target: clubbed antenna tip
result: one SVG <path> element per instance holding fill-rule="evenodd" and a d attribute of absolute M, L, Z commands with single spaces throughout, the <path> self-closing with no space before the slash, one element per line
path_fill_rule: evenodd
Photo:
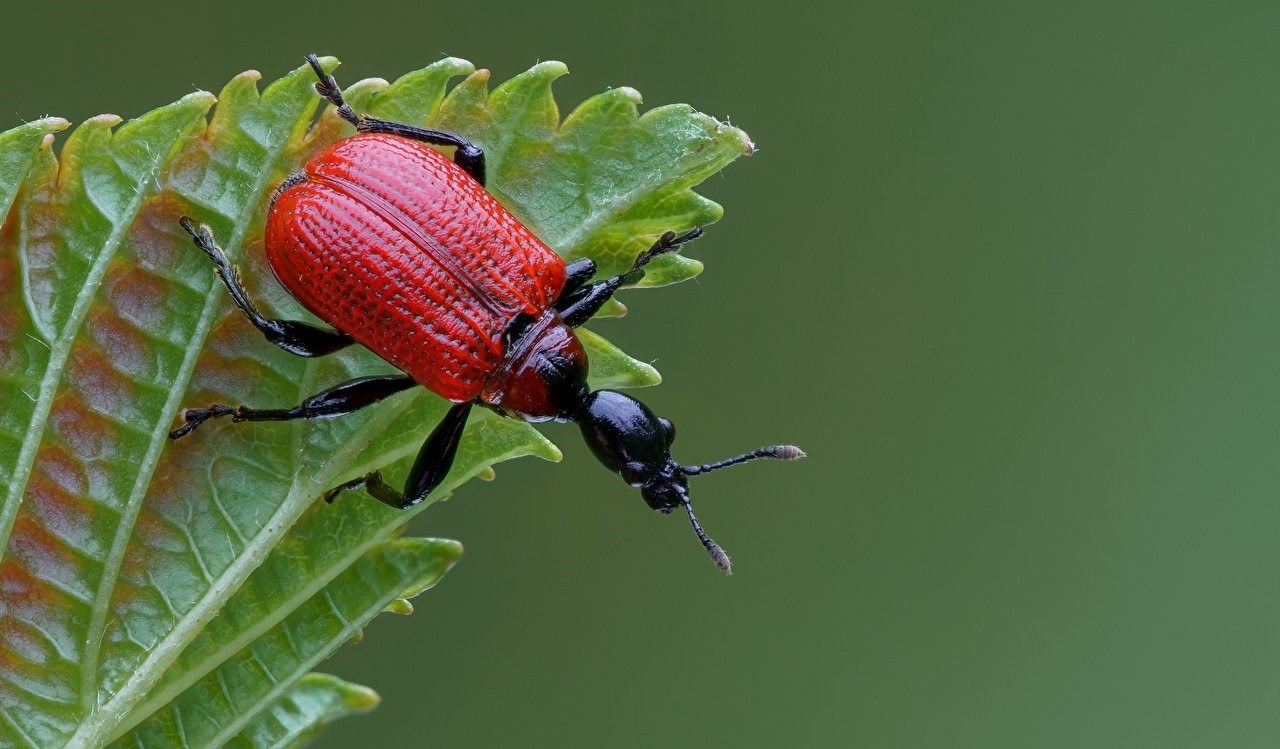
<path fill-rule="evenodd" d="M 806 453 L 798 447 L 793 445 L 779 445 L 768 449 L 773 451 L 773 457 L 780 460 L 797 460 L 807 457 Z"/>
<path fill-rule="evenodd" d="M 717 567 L 728 575 L 732 575 L 732 564 L 730 558 L 724 550 L 713 542 L 707 549 Z"/>
<path fill-rule="evenodd" d="M 757 459 L 796 460 L 806 457 L 804 451 L 793 445 L 777 445 L 759 448 L 748 453 L 714 463 L 694 466 L 682 466 L 681 470 L 685 475 L 694 476 L 736 465 Z"/>
<path fill-rule="evenodd" d="M 726 574 L 732 574 L 732 564 L 729 556 L 701 527 L 694 512 L 691 502 L 687 495 L 682 497 L 682 501 L 685 507 L 694 531 L 718 568 Z"/>

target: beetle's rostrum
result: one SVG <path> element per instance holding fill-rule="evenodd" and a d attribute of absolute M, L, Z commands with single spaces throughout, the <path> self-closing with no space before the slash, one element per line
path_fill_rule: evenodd
<path fill-rule="evenodd" d="M 319 79 L 316 89 L 358 133 L 317 152 L 302 172 L 287 178 L 273 196 L 267 219 L 265 251 L 274 274 L 291 295 L 334 330 L 298 321 L 268 319 L 258 312 L 209 229 L 184 216 L 179 222 L 211 260 L 235 303 L 270 342 L 297 356 L 320 357 L 358 342 L 392 364 L 403 374 L 359 378 L 337 385 L 285 410 L 221 405 L 187 409 L 170 438 L 181 438 L 211 418 L 229 416 L 236 422 L 325 418 L 347 414 L 419 384 L 455 404 L 423 444 L 402 491 L 387 485 L 376 470 L 326 491 L 326 501 L 357 487 L 393 507 L 407 508 L 425 499 L 448 474 L 473 404 L 525 421 L 574 421 L 599 461 L 640 492 L 650 507 L 666 514 L 683 506 L 699 539 L 722 571 L 731 572 L 729 557 L 700 527 L 689 497 L 687 478 L 754 459 L 795 460 L 805 453 L 789 445 L 766 447 L 710 465 L 681 466 L 671 455 L 675 426 L 629 395 L 611 390 L 589 390 L 587 356 L 573 329 L 587 321 L 618 289 L 639 282 L 651 260 L 701 236 L 701 227 L 680 235 L 667 231 L 622 274 L 596 281 L 594 261 L 583 258 L 567 264 L 484 189 L 484 151 L 460 135 L 357 115 L 313 54 L 306 57 Z M 452 160 L 432 146 L 454 147 Z"/>

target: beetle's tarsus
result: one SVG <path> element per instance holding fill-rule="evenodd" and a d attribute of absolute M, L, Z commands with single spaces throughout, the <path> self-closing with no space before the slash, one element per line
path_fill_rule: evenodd
<path fill-rule="evenodd" d="M 661 235 L 654 245 L 640 255 L 633 266 L 633 270 L 638 269 L 646 265 L 654 258 L 672 251 L 687 243 L 696 239 L 702 235 L 703 229 L 699 226 L 682 235 L 677 236 L 674 231 L 668 231 Z"/>
<path fill-rule="evenodd" d="M 238 409 L 222 405 L 214 405 L 207 408 L 201 408 L 185 409 L 183 413 L 184 424 L 180 427 L 169 432 L 169 438 L 174 441 L 191 433 L 202 424 L 210 419 L 229 415 L 233 416 L 237 414 Z"/>
<path fill-rule="evenodd" d="M 345 102 L 341 90 L 338 86 L 335 78 L 324 71 L 314 53 L 310 53 L 305 57 L 319 80 L 314 86 L 318 94 L 335 106 L 339 115 L 349 123 L 358 127 L 360 119 L 349 105 Z"/>
<path fill-rule="evenodd" d="M 214 241 L 210 227 L 205 224 L 197 224 L 190 218 L 184 215 L 180 217 L 179 222 L 182 227 L 193 239 L 193 243 L 205 253 L 214 263 L 220 269 L 224 270 L 230 268 L 230 263 L 221 247 Z"/>
<path fill-rule="evenodd" d="M 638 256 L 630 271 L 620 276 L 619 287 L 633 285 L 639 282 L 645 275 L 644 268 L 655 258 L 673 251 L 683 245 L 696 239 L 702 235 L 703 230 L 700 226 L 694 228 L 682 235 L 678 235 L 673 231 L 664 232 L 653 245 Z"/>

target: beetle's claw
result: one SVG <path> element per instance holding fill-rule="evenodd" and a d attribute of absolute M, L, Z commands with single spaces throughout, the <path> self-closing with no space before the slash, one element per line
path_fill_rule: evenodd
<path fill-rule="evenodd" d="M 669 231 L 663 237 L 667 245 L 672 249 L 696 239 L 702 235 L 704 229 L 700 226 L 696 226 L 692 229 L 683 235 L 676 236 L 674 232 Z"/>
<path fill-rule="evenodd" d="M 185 409 L 183 413 L 184 424 L 180 427 L 171 431 L 168 436 L 172 440 L 180 439 L 193 431 L 206 421 L 212 418 L 237 414 L 237 409 L 227 406 L 215 405 L 208 408 L 198 409 Z"/>
<path fill-rule="evenodd" d="M 328 504 L 332 504 L 336 499 L 338 495 L 346 491 L 357 489 L 365 485 L 366 479 L 365 475 L 360 477 L 340 484 L 326 491 L 322 495 L 323 501 Z"/>

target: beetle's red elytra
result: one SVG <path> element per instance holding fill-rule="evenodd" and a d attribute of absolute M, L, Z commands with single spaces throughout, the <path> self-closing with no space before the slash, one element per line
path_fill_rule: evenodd
<path fill-rule="evenodd" d="M 641 492 L 649 506 L 666 514 L 683 505 L 699 539 L 722 571 L 731 572 L 729 557 L 699 526 L 688 492 L 688 477 L 759 458 L 794 460 L 805 454 L 790 444 L 765 447 L 717 463 L 684 467 L 670 456 L 675 427 L 627 394 L 587 386 L 588 359 L 573 329 L 591 317 L 618 289 L 639 282 L 649 261 L 700 236 L 703 230 L 664 233 L 624 274 L 598 280 L 590 258 L 567 264 L 484 189 L 484 151 L 460 135 L 357 115 L 345 102 L 334 78 L 323 71 L 314 55 L 306 56 L 319 81 L 316 88 L 358 132 L 323 149 L 277 189 L 268 214 L 265 243 L 268 261 L 280 283 L 307 309 L 334 329 L 262 316 L 245 293 L 238 274 L 207 228 L 184 216 L 179 223 L 210 258 L 235 303 L 270 342 L 298 356 L 319 357 L 358 343 L 392 364 L 404 374 L 359 378 L 334 386 L 289 409 L 266 409 L 221 405 L 184 410 L 184 423 L 169 435 L 180 439 L 211 418 L 230 416 L 235 422 L 307 419 L 345 415 L 414 386 L 421 385 L 455 404 L 424 443 L 401 492 L 388 485 L 376 471 L 338 485 L 323 495 L 330 502 L 342 491 L 360 488 L 387 504 L 404 509 L 425 499 L 448 475 L 472 405 L 479 404 L 514 419 L 576 421 L 597 459 Z M 452 160 L 431 146 L 454 147 Z"/>
<path fill-rule="evenodd" d="M 442 397 L 457 402 L 474 400 L 503 362 L 502 332 L 515 315 L 548 315 L 565 282 L 565 263 L 458 166 L 425 143 L 386 133 L 364 133 L 335 143 L 317 154 L 306 167 L 305 178 L 279 192 L 266 229 L 267 258 L 279 281 L 304 306 Z"/>

